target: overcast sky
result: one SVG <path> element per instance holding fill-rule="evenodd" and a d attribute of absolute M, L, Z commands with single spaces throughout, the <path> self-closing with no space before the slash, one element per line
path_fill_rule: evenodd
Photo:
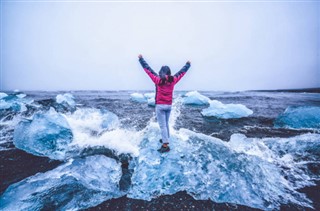
<path fill-rule="evenodd" d="M 191 61 L 192 65 L 189 71 L 177 86 L 175 90 L 230 90 L 275 89 L 320 87 L 320 1 L 296 2 L 291 1 L 229 2 L 152 2 L 78 2 L 22 1 L 1 1 L 1 90 L 147 90 L 154 89 L 154 86 L 139 64 L 137 56 L 141 53 L 153 69 L 158 71 L 162 65 L 169 65 L 173 73 L 180 70 L 187 60 Z"/>

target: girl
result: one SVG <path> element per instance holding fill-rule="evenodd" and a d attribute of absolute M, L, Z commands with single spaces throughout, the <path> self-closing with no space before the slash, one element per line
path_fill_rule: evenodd
<path fill-rule="evenodd" d="M 139 61 L 142 66 L 144 70 L 155 84 L 156 88 L 156 95 L 155 99 L 156 109 L 155 107 L 157 120 L 160 126 L 162 139 L 160 141 L 162 144 L 161 148 L 158 151 L 162 153 L 165 152 L 169 152 L 170 150 L 169 145 L 168 147 L 170 135 L 168 122 L 169 120 L 171 110 L 173 90 L 176 83 L 183 77 L 190 67 L 190 61 L 187 61 L 184 67 L 172 77 L 171 73 L 171 69 L 167 66 L 162 66 L 159 72 L 159 75 L 153 71 L 143 58 L 141 54 L 137 57 L 139 57 Z"/>

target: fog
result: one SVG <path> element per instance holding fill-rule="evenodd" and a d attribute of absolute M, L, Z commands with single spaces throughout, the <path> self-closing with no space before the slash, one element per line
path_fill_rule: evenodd
<path fill-rule="evenodd" d="M 142 54 L 151 67 L 157 72 L 162 65 L 168 65 L 174 73 L 180 70 L 187 60 L 191 60 L 191 67 L 180 83 L 176 86 L 176 90 L 224 90 L 228 91 L 262 89 L 285 89 L 315 87 L 320 87 L 320 1 L 298 2 L 289 1 L 233 2 L 136 2 L 124 1 L 120 2 L 38 1 L 1 1 L 1 90 L 153 90 L 154 86 L 139 64 L 137 54 Z"/>

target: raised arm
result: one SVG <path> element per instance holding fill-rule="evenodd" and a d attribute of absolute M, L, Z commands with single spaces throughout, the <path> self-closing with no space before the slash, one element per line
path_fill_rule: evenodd
<path fill-rule="evenodd" d="M 191 66 L 191 62 L 189 61 L 188 60 L 181 70 L 177 72 L 174 76 L 174 83 L 177 83 L 186 73 L 190 67 Z"/>
<path fill-rule="evenodd" d="M 144 59 L 141 54 L 137 57 L 139 57 L 139 61 L 144 70 L 149 76 L 154 83 L 158 84 L 160 80 L 160 78 L 157 73 L 153 71 L 146 61 Z"/>

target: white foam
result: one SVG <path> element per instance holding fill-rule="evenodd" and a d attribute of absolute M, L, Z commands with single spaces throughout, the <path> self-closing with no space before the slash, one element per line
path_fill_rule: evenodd
<path fill-rule="evenodd" d="M 66 103 L 70 106 L 75 106 L 74 96 L 73 95 L 69 93 L 64 93 L 66 94 L 58 94 L 56 97 L 56 102 L 61 104 L 62 103 Z"/>
<path fill-rule="evenodd" d="M 65 116 L 71 128 L 73 135 L 73 141 L 70 146 L 83 148 L 87 147 L 102 146 L 111 149 L 115 150 L 117 154 L 125 153 L 129 153 L 133 155 L 133 156 L 137 156 L 139 152 L 139 148 L 138 146 L 141 140 L 141 133 L 119 128 L 119 121 L 117 117 L 113 116 L 110 112 L 102 113 L 97 109 L 79 109 L 73 114 L 66 114 Z M 106 129 L 104 123 L 106 120 L 108 124 Z"/>

